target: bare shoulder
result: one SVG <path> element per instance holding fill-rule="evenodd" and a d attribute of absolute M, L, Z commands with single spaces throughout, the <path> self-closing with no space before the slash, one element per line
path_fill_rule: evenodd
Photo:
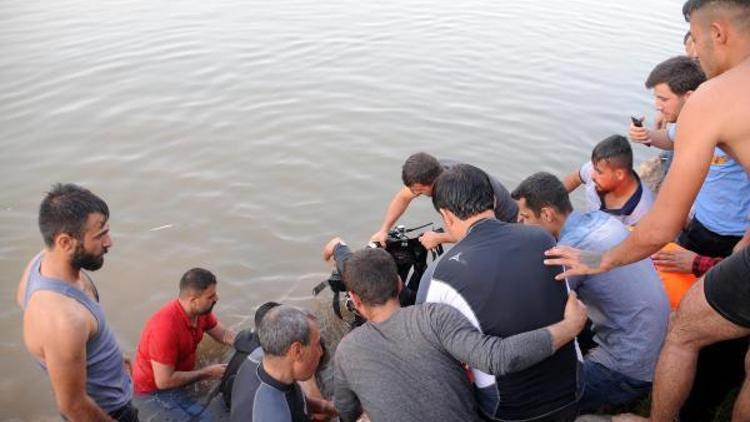
<path fill-rule="evenodd" d="M 21 277 L 17 288 L 16 301 L 19 307 L 23 308 L 23 301 L 26 289 L 27 282 L 31 269 L 32 265 L 38 256 L 44 252 L 40 251 L 36 256 L 29 261 L 25 268 Z"/>
<path fill-rule="evenodd" d="M 24 337 L 28 350 L 43 360 L 43 350 L 58 343 L 73 344 L 85 343 L 96 331 L 97 325 L 93 315 L 82 305 L 72 298 L 48 291 L 37 291 L 32 295 L 24 312 Z"/>

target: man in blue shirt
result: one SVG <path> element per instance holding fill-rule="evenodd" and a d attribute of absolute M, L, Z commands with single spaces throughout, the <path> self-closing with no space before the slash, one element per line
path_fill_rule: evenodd
<path fill-rule="evenodd" d="M 715 147 L 708 173 L 694 203 L 694 216 L 690 224 L 680 235 L 678 241 L 680 245 L 700 255 L 715 257 L 727 257 L 748 228 L 747 217 L 750 212 L 750 177 L 738 163 L 719 148 Z M 698 62 L 686 56 L 677 56 L 658 64 L 651 72 L 645 83 L 646 88 L 653 89 L 656 108 L 670 124 L 667 129 L 653 130 L 631 125 L 629 135 L 633 142 L 651 145 L 664 150 L 673 150 L 677 127 L 675 124 L 684 105 L 692 93 L 707 79 Z"/>
<path fill-rule="evenodd" d="M 670 306 L 665 291 L 651 261 L 648 258 L 603 274 L 568 278 L 569 286 L 575 290 L 586 305 L 597 347 L 593 348 L 584 359 L 585 390 L 581 403 L 581 411 L 592 412 L 604 404 L 623 404 L 646 395 L 650 390 L 657 358 L 666 334 Z M 541 172 L 528 177 L 511 194 L 519 205 L 519 223 L 541 226 L 556 238 L 562 244 L 594 251 L 606 251 L 626 237 L 628 232 L 624 225 L 615 218 L 601 211 L 579 213 L 574 211 L 563 183 L 552 174 Z"/>

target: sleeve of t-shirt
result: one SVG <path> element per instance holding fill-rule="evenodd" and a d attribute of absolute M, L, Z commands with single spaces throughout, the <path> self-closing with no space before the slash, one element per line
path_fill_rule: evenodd
<path fill-rule="evenodd" d="M 261 385 L 255 393 L 255 398 L 253 403 L 252 416 L 252 421 L 275 422 L 293 422 L 291 413 L 282 393 L 273 390 L 269 387 Z"/>
<path fill-rule="evenodd" d="M 579 177 L 581 181 L 585 184 L 587 184 L 591 183 L 592 179 L 591 175 L 593 170 L 593 166 L 591 162 L 589 161 L 581 166 L 579 170 Z"/>
<path fill-rule="evenodd" d="M 204 331 L 210 330 L 214 328 L 218 323 L 217 319 L 213 313 L 210 313 L 206 315 L 203 323 L 203 327 Z"/>
<path fill-rule="evenodd" d="M 427 309 L 434 330 L 444 348 L 455 358 L 459 361 L 467 363 L 471 367 L 496 375 L 502 375 L 522 370 L 536 364 L 553 354 L 552 336 L 546 328 L 542 328 L 504 338 L 481 334 L 460 312 L 450 306 L 438 304 L 433 304 Z"/>
<path fill-rule="evenodd" d="M 357 396 L 351 389 L 348 383 L 342 361 L 346 359 L 345 352 L 340 348 L 337 352 L 334 359 L 334 380 L 335 384 L 334 391 L 334 401 L 339 417 L 342 422 L 356 422 L 362 412 L 360 402 Z"/>
<path fill-rule="evenodd" d="M 670 141 L 674 142 L 676 135 L 676 130 L 677 126 L 674 124 L 670 124 L 666 129 L 666 133 L 667 137 Z"/>
<path fill-rule="evenodd" d="M 174 367 L 177 362 L 177 358 L 178 344 L 172 328 L 169 324 L 161 324 L 153 328 L 152 332 L 149 338 L 148 352 L 151 359 L 161 364 Z"/>

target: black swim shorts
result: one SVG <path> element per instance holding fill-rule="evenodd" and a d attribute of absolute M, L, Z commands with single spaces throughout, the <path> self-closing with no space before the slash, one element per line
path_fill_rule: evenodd
<path fill-rule="evenodd" d="M 730 321 L 745 328 L 750 328 L 750 245 L 742 250 L 728 257 L 709 270 L 704 279 L 704 291 L 707 301 L 717 312 Z"/>

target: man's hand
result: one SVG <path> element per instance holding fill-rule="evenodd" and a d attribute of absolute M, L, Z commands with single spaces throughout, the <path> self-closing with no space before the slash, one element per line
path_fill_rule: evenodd
<path fill-rule="evenodd" d="M 545 254 L 548 258 L 543 261 L 545 265 L 553 266 L 562 265 L 564 271 L 554 278 L 559 281 L 571 276 L 599 274 L 597 273 L 606 272 L 606 268 L 602 266 L 602 254 L 589 251 L 581 250 L 567 246 L 557 246 L 546 251 Z"/>
<path fill-rule="evenodd" d="M 422 234 L 419 238 L 420 243 L 428 250 L 434 249 L 435 248 L 444 242 L 444 234 L 433 232 L 435 231 L 427 231 Z"/>
<path fill-rule="evenodd" d="M 384 230 L 379 230 L 371 236 L 370 241 L 371 243 L 375 243 L 382 247 L 385 245 L 388 233 Z"/>
<path fill-rule="evenodd" d="M 631 122 L 628 134 L 629 137 L 632 142 L 637 143 L 649 145 L 651 144 L 651 135 L 649 129 L 642 127 L 637 127 Z"/>
<path fill-rule="evenodd" d="M 133 368 L 132 367 L 132 361 L 130 357 L 127 353 L 123 353 L 123 364 L 125 369 L 128 374 L 132 377 Z"/>
<path fill-rule="evenodd" d="M 586 307 L 581 301 L 577 299 L 577 295 L 574 291 L 570 291 L 567 300 L 563 320 L 548 327 L 549 332 L 552 336 L 552 342 L 553 350 L 557 350 L 561 347 L 574 339 L 577 334 L 581 332 L 586 322 Z"/>
<path fill-rule="evenodd" d="M 215 365 L 210 365 L 202 369 L 208 378 L 218 379 L 222 378 L 226 370 L 227 364 L 213 364 Z"/>
<path fill-rule="evenodd" d="M 652 256 L 653 263 L 657 266 L 659 270 L 667 272 L 686 273 L 692 273 L 693 263 L 697 254 L 680 246 L 676 246 L 674 249 L 666 250 L 663 249 Z"/>
<path fill-rule="evenodd" d="M 322 254 L 323 260 L 327 262 L 332 259 L 335 247 L 340 243 L 343 243 L 342 239 L 338 237 L 334 237 L 324 246 Z"/>

